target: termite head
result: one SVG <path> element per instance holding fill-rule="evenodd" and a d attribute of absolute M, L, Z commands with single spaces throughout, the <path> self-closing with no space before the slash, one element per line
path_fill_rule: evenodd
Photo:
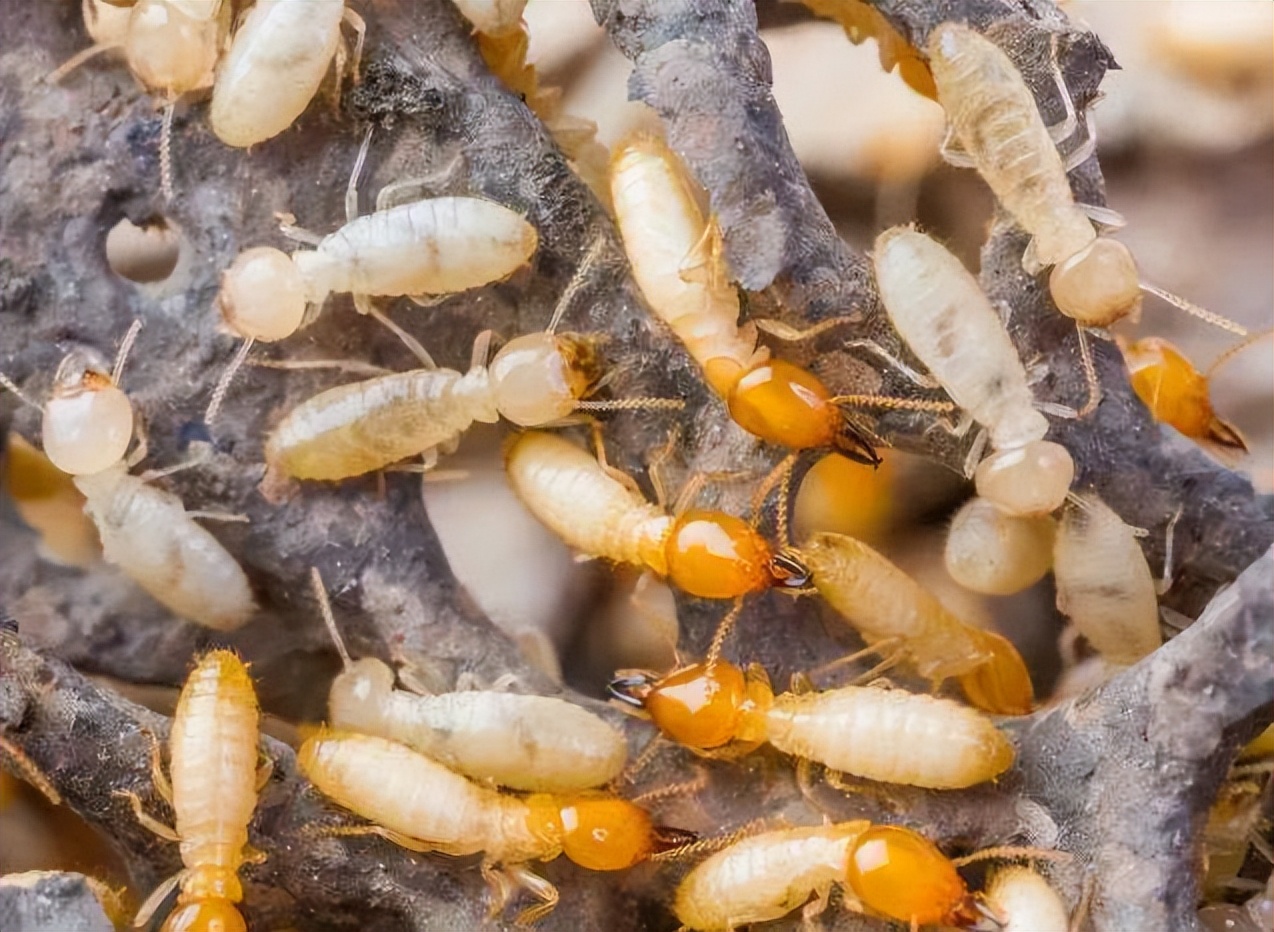
<path fill-rule="evenodd" d="M 125 52 L 130 70 L 151 90 L 161 90 L 176 96 L 206 86 L 210 82 L 220 49 L 221 21 L 217 14 L 222 5 L 220 0 L 199 0 L 182 4 L 161 0 L 137 0 L 132 12 L 125 44 Z"/>
<path fill-rule="evenodd" d="M 750 668 L 747 672 L 728 662 L 718 661 L 711 664 L 693 664 L 662 677 L 643 671 L 622 671 L 608 686 L 612 696 L 643 709 L 665 735 L 684 746 L 704 750 L 720 747 L 733 742 L 756 744 L 764 738 L 764 724 L 760 719 L 772 703 L 773 695 L 767 678 L 761 668 Z"/>
<path fill-rule="evenodd" d="M 241 914 L 232 901 L 224 898 L 208 898 L 180 905 L 165 919 L 160 932 L 247 932 L 247 925 Z"/>
<path fill-rule="evenodd" d="M 648 813 L 636 804 L 621 798 L 597 793 L 558 798 L 558 814 L 562 825 L 561 845 L 563 853 L 572 861 L 588 869 L 601 871 L 626 869 L 647 859 L 656 849 L 656 830 Z"/>
<path fill-rule="evenodd" d="M 846 882 L 859 900 L 875 912 L 913 926 L 936 925 L 970 926 L 981 918 L 976 902 L 950 859 L 928 840 L 911 830 L 895 826 L 874 826 L 861 834 L 849 849 L 846 868 Z"/>
<path fill-rule="evenodd" d="M 772 552 L 768 543 L 751 524 L 731 515 L 711 510 L 690 509 L 674 520 L 664 541 L 664 555 L 670 581 L 684 592 L 702 598 L 727 599 L 763 590 L 775 585 L 787 585 L 786 580 L 772 576 Z"/>
<path fill-rule="evenodd" d="M 99 472 L 122 460 L 133 435 L 133 410 L 127 395 L 117 387 L 107 373 L 103 362 L 87 351 L 75 350 L 64 358 L 56 373 L 52 394 L 44 409 L 43 424 L 43 443 L 46 456 L 61 470 L 72 475 L 85 475 Z"/>
<path fill-rule="evenodd" d="M 222 275 L 217 303 L 224 320 L 231 329 L 243 337 L 266 342 L 273 342 L 288 337 L 300 327 L 307 307 L 307 294 L 301 274 L 290 256 L 273 247 L 256 247 L 241 252 Z"/>
<path fill-rule="evenodd" d="M 1064 446 L 1050 441 L 1036 440 L 1020 446 L 996 451 L 981 462 L 975 471 L 975 484 L 978 494 L 1013 516 L 1022 517 L 1047 515 L 1061 506 L 1074 478 L 1075 468 L 1073 459 Z"/>
<path fill-rule="evenodd" d="M 1130 382 L 1135 392 L 1156 420 L 1170 425 L 1187 437 L 1212 443 L 1225 450 L 1246 453 L 1248 448 L 1245 440 L 1238 429 L 1216 416 L 1209 397 L 1208 375 L 1197 370 L 1188 359 L 1169 342 L 1160 338 L 1147 337 L 1121 347 L 1130 375 Z"/>
<path fill-rule="evenodd" d="M 488 368 L 498 409 L 505 418 L 520 426 L 531 427 L 543 425 L 566 416 L 574 410 L 577 402 L 594 388 L 600 374 L 600 364 L 595 341 L 580 335 L 541 332 L 520 336 L 505 344 L 492 360 Z"/>
<path fill-rule="evenodd" d="M 806 449 L 832 445 L 839 434 L 843 423 L 839 409 L 831 400 L 832 394 L 818 378 L 806 370 L 780 359 L 771 358 L 743 373 L 727 396 L 727 405 L 732 418 L 747 431 L 769 442 L 792 449 Z"/>
<path fill-rule="evenodd" d="M 1026 715 L 1032 711 L 1034 703 L 1033 685 L 1022 657 L 1010 641 L 995 632 L 981 631 L 978 637 L 990 654 L 989 660 L 958 678 L 966 696 L 974 706 L 995 715 Z"/>
<path fill-rule="evenodd" d="M 1050 292 L 1058 309 L 1084 326 L 1107 326 L 1139 310 L 1141 297 L 1140 281 L 1134 260 L 1128 248 L 1116 240 L 1106 237 L 1097 237 L 1084 249 L 1054 267 L 1049 279 Z"/>
<path fill-rule="evenodd" d="M 395 677 L 389 666 L 374 658 L 363 658 L 351 662 L 333 682 L 329 696 L 329 717 L 333 727 L 359 732 L 378 733 L 377 725 L 383 721 L 385 701 L 393 689 Z"/>

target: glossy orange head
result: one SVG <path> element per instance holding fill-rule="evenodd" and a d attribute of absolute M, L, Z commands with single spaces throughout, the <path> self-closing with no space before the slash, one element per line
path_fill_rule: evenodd
<path fill-rule="evenodd" d="M 964 926 L 977 921 L 979 914 L 964 882 L 949 859 L 927 839 L 908 829 L 892 826 L 875 826 L 861 834 L 849 851 L 845 880 L 859 900 L 875 912 L 901 922 L 922 926 L 932 924 Z"/>
<path fill-rule="evenodd" d="M 240 912 L 232 902 L 225 899 L 213 898 L 180 905 L 170 914 L 161 927 L 161 932 L 247 932 L 247 925 Z"/>
<path fill-rule="evenodd" d="M 685 746 L 703 750 L 721 747 L 736 739 L 749 737 L 751 715 L 768 707 L 772 698 L 768 685 L 761 680 L 747 677 L 740 668 L 727 662 L 719 661 L 713 665 L 696 664 L 685 667 L 661 678 L 656 678 L 653 674 L 639 673 L 618 677 L 609 686 L 612 696 L 644 709 L 658 728 L 671 739 Z"/>
<path fill-rule="evenodd" d="M 674 520 L 664 544 L 669 581 L 690 595 L 704 598 L 727 599 L 762 590 L 776 583 L 770 572 L 771 550 L 764 538 L 748 522 L 721 512 L 695 509 L 685 512 Z"/>
<path fill-rule="evenodd" d="M 1034 700 L 1033 686 L 1024 661 L 1012 643 L 1002 636 L 993 632 L 981 631 L 979 640 L 983 641 L 982 646 L 990 652 L 990 660 L 958 678 L 962 688 L 971 703 L 984 711 L 998 715 L 1026 715 L 1032 711 Z"/>
<path fill-rule="evenodd" d="M 1123 349 L 1132 387 L 1156 420 L 1169 424 L 1186 436 L 1197 439 L 1206 437 L 1214 414 L 1210 403 L 1207 379 L 1169 341 L 1152 337 L 1136 341 Z"/>
<path fill-rule="evenodd" d="M 575 863 L 590 870 L 604 871 L 625 869 L 645 860 L 656 850 L 656 830 L 647 812 L 635 804 L 621 798 L 602 794 L 586 794 L 560 799 L 560 817 L 562 828 L 561 846 L 564 854 Z"/>

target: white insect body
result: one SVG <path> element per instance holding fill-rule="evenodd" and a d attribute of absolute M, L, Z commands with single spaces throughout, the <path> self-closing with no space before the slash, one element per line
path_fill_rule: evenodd
<path fill-rule="evenodd" d="M 822 692 L 780 694 L 765 715 L 767 739 L 777 750 L 818 762 L 832 769 L 877 781 L 943 789 L 962 788 L 995 778 L 1012 764 L 1016 753 L 1010 741 L 982 713 L 952 701 L 901 690 L 864 687 L 845 687 Z"/>
<path fill-rule="evenodd" d="M 744 839 L 716 853 L 695 867 L 677 887 L 673 910 L 684 927 L 705 932 L 727 932 L 746 925 L 781 918 L 812 899 L 826 901 L 834 884 L 844 885 L 850 850 L 859 836 L 871 826 L 869 822 L 862 820 L 817 827 L 800 827 L 767 832 Z M 843 887 L 847 909 L 862 911 L 851 891 Z"/>
<path fill-rule="evenodd" d="M 52 394 L 43 409 L 42 442 L 46 454 L 57 468 L 71 475 L 86 475 L 103 470 L 122 460 L 132 439 L 134 418 L 131 402 L 128 397 L 89 355 L 81 351 L 73 351 L 64 358 L 55 375 Z"/>
<path fill-rule="evenodd" d="M 1099 238 L 1086 212 L 1075 203 L 1065 167 L 1029 89 L 1011 60 L 993 43 L 962 23 L 943 23 L 930 33 L 927 49 L 939 100 L 946 112 L 953 134 L 1001 203 L 1032 237 L 1033 266 L 1054 266 L 1049 287 L 1059 310 L 1087 326 L 1106 326 L 1139 307 L 1140 285 L 1136 266 L 1128 249 L 1113 239 Z"/>
<path fill-rule="evenodd" d="M 291 125 L 309 105 L 342 45 L 340 25 L 347 20 L 358 33 L 360 49 L 364 27 L 361 19 L 345 6 L 345 0 L 258 0 L 248 11 L 216 75 L 209 117 L 214 133 L 229 146 L 247 147 L 273 137 Z"/>
<path fill-rule="evenodd" d="M 1144 555 L 1131 528 L 1095 495 L 1085 494 L 1063 512 L 1057 533 L 1052 562 L 1059 608 L 1109 664 L 1131 665 L 1156 649 L 1162 642 L 1154 581 Z"/>
<path fill-rule="evenodd" d="M 492 36 L 503 36 L 518 29 L 528 0 L 453 0 L 455 6 L 474 27 L 475 31 Z"/>
<path fill-rule="evenodd" d="M 1007 595 L 1022 591 L 1040 580 L 1052 566 L 1056 522 L 1051 516 L 1019 517 L 1004 513 L 1000 508 L 980 496 L 975 496 L 963 505 L 952 520 L 945 542 L 944 561 L 948 572 L 957 583 L 973 591 L 990 595 Z"/>
<path fill-rule="evenodd" d="M 218 630 L 232 630 L 244 624 L 257 610 L 247 579 L 241 567 L 212 534 L 196 523 L 177 496 L 147 484 L 140 478 L 129 475 L 123 461 L 100 472 L 75 477 L 75 484 L 87 499 L 85 509 L 98 528 L 106 561 L 113 563 L 163 605 L 181 617 Z"/>
<path fill-rule="evenodd" d="M 1072 928 L 1067 910 L 1059 895 L 1040 874 L 1030 868 L 1019 866 L 1010 866 L 995 870 L 984 892 L 985 898 L 998 919 L 1000 932 L 1068 932 Z"/>
<path fill-rule="evenodd" d="M 597 716 L 572 703 L 557 698 L 488 691 L 467 691 L 423 696 L 394 688 L 394 672 L 379 660 L 365 658 L 351 663 L 332 685 L 329 700 L 329 718 L 333 727 L 398 741 L 471 778 L 525 791 L 563 793 L 599 786 L 616 778 L 627 760 L 627 745 L 622 734 Z"/>

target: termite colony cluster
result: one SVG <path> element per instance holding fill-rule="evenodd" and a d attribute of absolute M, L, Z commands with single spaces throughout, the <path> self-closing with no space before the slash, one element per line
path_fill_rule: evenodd
<path fill-rule="evenodd" d="M 559 329 L 614 245 L 602 232 L 585 245 L 540 332 L 477 336 L 467 370 L 437 366 L 424 338 L 389 317 L 386 298 L 424 305 L 509 279 L 536 262 L 545 237 L 523 212 L 476 193 L 426 197 L 414 179 L 381 189 L 373 212 L 359 217 L 359 179 L 382 131 L 366 129 L 347 186 L 344 225 L 320 237 L 285 219 L 281 232 L 306 244 L 292 251 L 249 243 L 221 272 L 215 312 L 240 345 L 208 396 L 189 459 L 134 475 L 147 453 L 146 433 L 127 391 L 129 351 L 147 336 L 143 320 L 121 336 L 113 364 L 88 347 L 66 353 L 43 402 L 5 375 L 4 387 L 40 412 L 42 451 L 11 441 L 10 459 L 51 487 L 69 475 L 94 526 L 44 537 L 49 556 L 76 566 L 100 555 L 178 617 L 228 635 L 258 616 L 260 595 L 232 552 L 196 519 L 239 517 L 189 509 L 158 480 L 208 463 L 235 380 L 256 344 L 288 341 L 340 294 L 396 335 L 420 365 L 331 387 L 275 416 L 261 441 L 264 497 L 299 513 L 313 485 L 402 470 L 436 478 L 435 466 L 475 423 L 507 422 L 506 479 L 529 513 L 581 557 L 635 568 L 689 598 L 717 602 L 719 622 L 701 657 L 678 657 L 670 670 L 620 669 L 607 686 L 613 707 L 654 725 L 627 724 L 563 698 L 487 688 L 434 691 L 409 669 L 350 655 L 318 569 L 300 572 L 344 665 L 330 689 L 327 724 L 299 741 L 294 764 L 323 799 L 329 821 L 309 827 L 313 842 L 371 834 L 413 852 L 479 856 L 493 918 L 523 898 L 518 924 L 538 922 L 558 906 L 559 888 L 530 865 L 563 856 L 588 871 L 624 871 L 651 860 L 678 874 L 668 906 L 685 929 L 722 930 L 835 908 L 908 925 L 1062 932 L 1086 921 L 1085 884 L 1059 894 L 1052 872 L 1077 869 L 1070 856 L 1025 834 L 956 858 L 909 824 L 909 817 L 791 822 L 777 816 L 715 835 L 679 824 L 676 814 L 708 781 L 662 786 L 641 774 L 670 744 L 721 767 L 745 767 L 768 746 L 786 757 L 811 810 L 822 792 L 872 795 L 885 783 L 942 794 L 993 782 L 1013 772 L 1015 720 L 1040 709 L 1030 670 L 1010 638 L 968 621 L 883 553 L 855 536 L 789 520 L 798 478 L 817 456 L 835 453 L 871 476 L 886 444 L 872 426 L 883 412 L 956 440 L 977 493 L 952 518 L 942 561 L 953 580 L 979 595 L 1014 596 L 1052 574 L 1057 604 L 1089 659 L 1069 689 L 1089 690 L 1146 658 L 1163 643 L 1159 596 L 1172 579 L 1173 517 L 1167 514 L 1166 566 L 1150 566 L 1141 537 L 1084 479 L 1053 427 L 1094 417 L 1104 391 L 1090 344 L 1151 293 L 1239 336 L 1235 351 L 1262 337 L 1144 282 L 1127 247 L 1105 233 L 1119 215 L 1075 200 L 1069 176 L 1094 150 L 1055 61 L 1055 87 L 1030 87 L 1006 50 L 968 23 L 943 22 L 912 46 L 878 24 L 880 44 L 899 43 L 906 73 L 931 89 L 949 121 L 944 157 L 977 172 L 1029 242 L 1020 263 L 1075 325 L 1074 369 L 1087 389 L 1079 403 L 1041 396 L 1038 374 L 1014 345 L 1011 308 L 994 303 L 956 255 L 914 224 L 894 225 L 874 239 L 869 274 L 895 342 L 844 338 L 849 352 L 890 380 L 833 389 L 802 353 L 856 324 L 855 309 L 803 328 L 740 287 L 705 192 L 672 143 L 657 133 L 636 134 L 615 145 L 607 167 L 591 134 L 562 114 L 525 65 L 524 0 L 455 0 L 492 67 L 537 112 L 607 209 L 654 329 L 673 335 L 738 429 L 785 452 L 769 474 L 748 476 L 750 503 L 731 512 L 697 505 L 706 490 L 740 480 L 693 470 L 669 501 L 659 471 L 685 425 L 684 399 L 620 394 L 600 335 Z M 119 67 L 96 53 L 122 49 L 127 69 L 164 104 L 157 189 L 165 202 L 186 198 L 173 108 L 184 96 L 210 91 L 206 123 L 226 146 L 250 150 L 304 122 L 328 74 L 357 86 L 365 58 L 363 19 L 341 0 L 84 0 L 84 22 L 95 44 L 46 78 L 67 85 L 89 68 Z M 240 869 L 278 856 L 249 845 L 249 823 L 278 756 L 260 739 L 258 702 L 245 660 L 221 647 L 194 659 L 165 744 L 151 738 L 153 788 L 176 818 L 170 828 L 135 791 L 119 791 L 141 825 L 179 845 L 183 867 L 139 908 L 137 924 L 162 916 L 163 930 L 245 929 Z M 793 676 L 789 691 L 777 691 L 735 630 L 742 612 L 767 591 L 819 600 L 865 644 L 865 650 Z M 1165 340 L 1144 339 L 1123 347 L 1134 387 L 1155 418 L 1227 457 L 1243 453 L 1244 437 L 1212 411 L 1205 378 Z M 652 494 L 605 455 L 612 411 L 659 422 L 672 441 L 649 455 Z M 177 262 L 166 236 L 118 226 L 104 247 L 140 280 Z M 4 737 L 3 754 L 34 782 L 43 779 L 31 755 Z M 1049 126 L 1035 95 L 1047 91 L 1065 103 L 1065 120 Z M 29 507 L 21 513 L 39 530 L 43 512 Z M 439 869 L 471 871 L 469 859 Z"/>

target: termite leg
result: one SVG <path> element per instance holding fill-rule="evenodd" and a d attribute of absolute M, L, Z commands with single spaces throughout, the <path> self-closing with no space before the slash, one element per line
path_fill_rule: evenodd
<path fill-rule="evenodd" d="M 860 322 L 860 318 L 852 315 L 843 315 L 825 319 L 805 328 L 799 328 L 773 318 L 753 318 L 750 322 L 754 324 L 758 330 L 785 342 L 801 342 L 811 340 L 830 330 L 846 325 Z"/>
<path fill-rule="evenodd" d="M 895 356 L 874 340 L 868 339 L 856 339 L 846 342 L 845 346 L 848 350 L 858 348 L 867 350 L 889 365 L 910 381 L 923 388 L 941 389 L 941 384 L 933 377 L 918 371 Z"/>
<path fill-rule="evenodd" d="M 985 429 L 981 429 L 971 445 L 963 464 L 963 473 L 966 479 L 972 479 L 989 441 L 989 434 Z"/>
<path fill-rule="evenodd" d="M 216 511 L 199 510 L 187 512 L 188 516 L 193 519 L 224 522 L 229 523 L 250 523 L 250 517 L 244 514 L 222 512 Z"/>
<path fill-rule="evenodd" d="M 275 217 L 279 222 L 279 231 L 285 238 L 311 246 L 317 246 L 322 242 L 323 237 L 297 225 L 295 216 L 289 213 L 276 213 Z"/>
<path fill-rule="evenodd" d="M 504 873 L 499 867 L 484 861 L 480 866 L 481 875 L 486 883 L 490 892 L 490 903 L 488 909 L 488 918 L 495 918 L 502 912 L 512 898 L 516 887 L 511 878 Z"/>
<path fill-rule="evenodd" d="M 945 135 L 940 145 L 940 155 L 946 163 L 956 168 L 973 169 L 977 167 L 977 163 L 973 156 L 967 152 L 959 142 L 955 134 L 954 127 L 948 123 Z"/>
<path fill-rule="evenodd" d="M 62 804 L 62 798 L 51 782 L 25 752 L 7 737 L 0 736 L 0 755 L 9 758 L 23 780 L 37 789 L 54 806 Z"/>
<path fill-rule="evenodd" d="M 898 663 L 903 651 L 894 649 L 902 647 L 902 638 L 887 638 L 847 655 L 814 668 L 806 673 L 807 679 L 812 680 L 825 675 L 839 668 L 856 662 L 875 653 L 885 658 L 855 680 L 865 677 L 873 678 Z"/>
<path fill-rule="evenodd" d="M 529 926 L 548 915 L 558 904 L 560 897 L 558 890 L 552 883 L 536 874 L 524 865 L 508 865 L 503 870 L 517 886 L 522 888 L 542 902 L 519 912 L 515 919 L 515 925 L 522 927 Z"/>
<path fill-rule="evenodd" d="M 128 799 L 135 816 L 140 825 L 158 836 L 172 842 L 180 842 L 180 837 L 174 829 L 145 812 L 140 799 L 135 792 L 124 790 L 115 790 L 113 795 Z"/>
<path fill-rule="evenodd" d="M 364 19 L 347 5 L 343 15 L 344 22 L 356 35 L 354 49 L 350 57 L 350 64 L 351 80 L 357 85 L 360 81 L 360 69 L 366 34 L 366 25 Z"/>
<path fill-rule="evenodd" d="M 284 370 L 304 370 L 335 369 L 345 373 L 373 378 L 391 374 L 393 370 L 386 369 L 360 360 L 281 360 L 261 359 L 248 364 L 254 368 L 264 368 Z"/>
<path fill-rule="evenodd" d="M 490 349 L 494 336 L 494 331 L 487 328 L 478 334 L 474 341 L 471 353 L 470 369 L 478 369 L 486 366 L 488 361 Z"/>
<path fill-rule="evenodd" d="M 1179 505 L 1167 524 L 1165 532 L 1165 552 L 1162 576 L 1156 587 L 1156 595 L 1163 596 L 1170 589 L 1173 583 L 1173 574 L 1175 531 L 1176 526 L 1183 514 L 1184 505 Z"/>
<path fill-rule="evenodd" d="M 324 826 L 316 827 L 312 830 L 313 834 L 330 837 L 353 837 L 371 835 L 380 837 L 402 848 L 421 853 L 439 852 L 448 853 L 446 848 L 378 825 L 367 825 L 343 826 Z"/>
<path fill-rule="evenodd" d="M 123 48 L 122 44 L 102 44 L 98 43 L 76 54 L 44 78 L 45 83 L 52 85 L 58 83 L 68 74 L 86 62 L 100 54 L 111 50 Z"/>
<path fill-rule="evenodd" d="M 1062 72 L 1058 47 L 1058 35 L 1054 32 L 1050 37 L 1050 50 L 1051 76 L 1060 100 L 1063 104 L 1065 115 L 1061 122 L 1048 127 L 1048 134 L 1056 146 L 1075 134 L 1079 124 L 1077 114 Z"/>
<path fill-rule="evenodd" d="M 723 252 L 723 240 L 718 223 L 713 217 L 706 225 L 703 233 L 678 266 L 678 276 L 684 281 L 705 284 L 714 289 L 722 286 L 721 273 L 722 264 L 720 260 Z"/>
<path fill-rule="evenodd" d="M 452 181 L 463 166 L 463 154 L 457 153 L 446 165 L 441 168 L 424 175 L 401 179 L 388 183 L 378 191 L 376 202 L 376 211 L 384 210 L 420 199 L 435 192 L 447 190 L 450 186 Z M 434 300 L 440 300 L 447 296 L 442 296 Z"/>
<path fill-rule="evenodd" d="M 173 792 L 171 784 L 163 769 L 161 745 L 155 735 L 149 731 L 144 732 L 149 744 L 149 753 L 152 782 L 157 793 L 171 808 L 173 804 Z"/>
<path fill-rule="evenodd" d="M 260 761 L 256 773 L 255 791 L 259 794 L 267 785 L 273 773 L 275 765 L 273 759 L 266 754 L 263 749 L 258 748 L 258 753 Z"/>
<path fill-rule="evenodd" d="M 264 863 L 268 860 L 268 853 L 249 845 L 245 845 L 242 851 L 242 857 L 245 864 L 254 865 L 258 865 Z"/>
<path fill-rule="evenodd" d="M 1117 230 L 1123 228 L 1127 223 L 1126 218 L 1118 212 L 1107 207 L 1089 204 L 1078 204 L 1079 209 L 1100 227 L 1106 230 Z"/>
<path fill-rule="evenodd" d="M 375 126 L 369 126 L 362 141 L 347 183 L 344 203 L 347 223 L 351 222 L 359 216 L 358 193 L 358 187 L 363 168 L 368 154 L 373 133 Z"/>
<path fill-rule="evenodd" d="M 356 309 L 361 313 L 374 319 L 396 336 L 420 362 L 423 368 L 432 370 L 437 368 L 436 363 L 418 340 L 408 333 L 377 308 L 369 295 L 354 294 L 353 298 Z"/>
<path fill-rule="evenodd" d="M 602 423 L 595 420 L 590 420 L 590 426 L 597 462 L 604 473 L 637 495 L 644 497 L 644 493 L 634 479 L 626 473 L 610 465 L 606 456 Z"/>
<path fill-rule="evenodd" d="M 813 899 L 803 906 L 801 912 L 801 921 L 802 929 L 806 932 L 811 932 L 818 927 L 816 920 L 827 908 L 830 903 L 831 887 L 815 888 Z"/>
<path fill-rule="evenodd" d="M 795 695 L 806 695 L 816 691 L 816 687 L 808 674 L 804 672 L 797 671 L 792 673 L 789 683 L 789 691 Z"/>
<path fill-rule="evenodd" d="M 157 910 L 187 875 L 188 871 L 183 869 L 165 880 L 149 895 L 138 910 L 133 923 L 134 928 L 146 927 Z"/>
<path fill-rule="evenodd" d="M 665 443 L 654 450 L 648 459 L 647 468 L 647 475 L 655 494 L 655 502 L 662 509 L 667 507 L 668 503 L 666 486 L 664 482 L 663 471 L 668 461 L 672 458 L 681 435 L 680 425 L 673 425 L 669 430 Z"/>

